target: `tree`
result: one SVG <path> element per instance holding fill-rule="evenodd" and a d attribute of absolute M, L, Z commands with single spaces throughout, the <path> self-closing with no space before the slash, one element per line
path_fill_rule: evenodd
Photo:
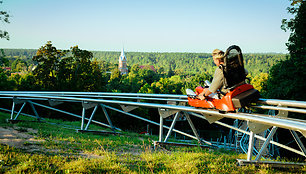
<path fill-rule="evenodd" d="M 36 80 L 34 76 L 30 73 L 28 74 L 24 74 L 26 75 L 21 76 L 20 80 L 19 78 L 18 90 L 23 91 L 36 91 L 40 89 L 41 88 L 37 85 L 36 84 Z"/>
<path fill-rule="evenodd" d="M 9 79 L 6 73 L 1 69 L 0 70 L 0 89 L 4 91 L 7 90 L 16 90 L 16 82 L 13 80 Z"/>
<path fill-rule="evenodd" d="M 11 87 L 12 82 L 9 80 L 8 79 L 7 75 L 4 73 L 2 69 L 0 69 L 0 88 L 3 90 L 8 90 L 12 89 Z M 5 11 L 0 10 L 0 22 L 9 23 L 10 23 L 9 20 L 10 15 Z M 5 57 L 5 55 L 3 49 L 0 49 L 0 66 L 6 66 L 8 65 L 8 61 Z M 9 40 L 9 35 L 7 31 L 3 30 L 0 29 L 0 39 L 5 39 Z M 0 1 L 0 6 L 3 2 L 4 1 Z"/>
<path fill-rule="evenodd" d="M 291 33 L 287 43 L 286 43 L 288 50 L 291 56 L 285 60 L 280 62 L 272 67 L 270 71 L 270 74 L 267 85 L 267 97 L 272 98 L 288 99 L 299 100 L 306 100 L 306 95 L 304 91 L 306 87 L 305 79 L 306 75 L 305 66 L 306 68 L 306 32 L 305 28 L 306 24 L 306 1 L 292 1 L 292 7 L 288 7 L 288 12 L 293 14 L 296 16 L 292 19 L 288 20 L 283 20 L 282 29 L 291 31 Z"/>
<path fill-rule="evenodd" d="M 3 49 L 0 49 L 0 66 L 8 66 L 9 64 L 9 62 L 7 58 L 5 58 L 5 55 Z"/>
<path fill-rule="evenodd" d="M 257 75 L 253 78 L 252 79 L 250 83 L 254 86 L 254 88 L 258 90 L 261 94 L 266 92 L 267 84 L 266 85 L 268 78 L 268 73 L 261 73 Z"/>
<path fill-rule="evenodd" d="M 64 51 L 58 50 L 52 45 L 51 41 L 48 41 L 46 45 L 37 50 L 36 56 L 33 57 L 33 61 L 36 61 L 38 64 L 34 71 L 33 70 L 33 74 L 36 78 L 38 84 L 41 85 L 43 90 L 56 90 L 57 83 L 56 78 L 59 70 L 59 66 L 61 58 L 62 57 L 64 56 L 66 52 Z"/>
<path fill-rule="evenodd" d="M 36 79 L 36 84 L 39 84 L 43 90 L 48 90 L 75 91 L 95 91 L 106 90 L 106 85 L 108 77 L 103 75 L 97 61 L 90 61 L 93 57 L 92 53 L 86 50 L 79 49 L 78 46 L 71 47 L 70 50 L 57 50 L 49 40 L 46 45 L 41 47 L 37 52 L 36 56 L 33 57 L 33 60 L 37 62 L 38 64 L 33 73 Z"/>
<path fill-rule="evenodd" d="M 73 90 L 82 91 L 92 91 L 93 89 L 94 78 L 92 73 L 93 69 L 91 65 L 91 59 L 93 58 L 93 54 L 90 52 L 86 50 L 82 50 L 77 47 L 79 46 L 73 46 L 75 47 L 71 47 L 70 52 L 72 53 L 72 57 L 73 61 L 72 66 L 73 72 L 71 81 L 73 85 L 73 86 L 70 87 L 75 89 Z M 99 78 L 99 75 L 98 77 L 95 78 Z"/>
<path fill-rule="evenodd" d="M 184 85 L 180 77 L 178 76 L 173 76 L 170 78 L 160 78 L 160 80 L 158 81 L 153 82 L 151 85 L 147 84 L 146 84 L 140 88 L 139 92 L 142 93 L 146 93 L 165 94 L 181 94 L 182 89 L 184 86 Z"/>
<path fill-rule="evenodd" d="M 169 69 L 167 73 L 167 76 L 170 77 L 174 75 L 175 75 L 175 74 L 172 69 L 171 66 L 172 65 L 169 65 Z"/>
<path fill-rule="evenodd" d="M 11 65 L 12 71 L 15 72 L 26 71 L 27 69 L 27 65 L 26 61 L 25 61 L 21 59 L 17 58 Z"/>
<path fill-rule="evenodd" d="M 112 70 L 110 80 L 108 82 L 107 86 L 107 90 L 110 92 L 121 92 L 120 87 L 122 86 L 120 82 L 121 81 L 121 77 L 120 72 L 118 68 L 116 68 Z"/>
<path fill-rule="evenodd" d="M 9 23 L 10 23 L 9 19 L 10 15 L 9 16 L 8 12 L 4 11 L 0 11 L 0 22 Z M 3 38 L 9 40 L 9 33 L 7 31 L 3 30 L 0 29 L 0 38 Z M 4 3 L 2 2 L 4 1 L 0 1 L 0 4 Z"/>

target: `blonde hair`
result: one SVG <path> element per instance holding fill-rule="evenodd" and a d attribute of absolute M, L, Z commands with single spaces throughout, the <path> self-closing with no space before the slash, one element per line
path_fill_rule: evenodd
<path fill-rule="evenodd" d="M 217 59 L 221 59 L 222 62 L 224 57 L 224 52 L 222 50 L 216 49 L 214 50 L 213 50 L 212 54 L 213 58 Z"/>

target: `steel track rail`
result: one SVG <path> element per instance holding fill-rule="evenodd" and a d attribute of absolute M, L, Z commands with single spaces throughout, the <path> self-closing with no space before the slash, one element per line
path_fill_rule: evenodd
<path fill-rule="evenodd" d="M 2 96 L 1 95 L 18 94 L 24 94 L 36 96 L 43 96 L 47 95 L 58 96 L 86 98 L 113 99 L 122 99 L 135 100 L 139 101 L 140 100 L 154 101 L 180 102 L 187 103 L 189 100 L 183 99 L 188 97 L 183 95 L 179 95 L 171 94 L 173 95 L 165 94 L 153 94 L 131 93 L 117 93 L 95 92 L 60 92 L 40 91 L 36 91 L 32 92 L 26 91 L 0 91 L 0 97 L 1 98 L 10 98 Z M 300 101 L 285 100 L 265 99 L 259 99 L 258 104 L 263 104 L 278 105 L 276 106 L 257 105 L 253 105 L 250 107 L 265 109 L 282 111 L 299 113 L 306 114 L 306 109 L 293 108 L 291 107 L 295 107 L 306 108 L 306 102 Z M 286 107 L 289 106 L 290 108 Z M 48 99 L 43 99 L 46 100 Z"/>
<path fill-rule="evenodd" d="M 146 97 L 165 98 L 172 98 L 183 99 L 187 99 L 187 97 L 186 95 L 168 94 L 154 94 L 136 93 L 119 93 L 101 92 L 59 92 L 41 91 L 0 91 L 0 95 L 3 94 L 23 94 L 42 95 L 46 95 L 51 96 L 49 95 L 64 96 L 68 95 L 72 96 L 76 95 L 97 96 L 120 96 L 139 97 Z"/>
<path fill-rule="evenodd" d="M 1 95 L 12 94 L 20 94 L 37 95 L 41 96 L 43 95 L 48 96 L 52 95 L 53 96 L 60 96 L 75 97 L 98 98 L 102 97 L 107 98 L 112 98 L 133 99 L 154 100 L 168 100 L 170 99 L 174 101 L 184 102 L 188 102 L 187 97 L 186 95 L 168 94 L 155 94 L 133 93 L 120 93 L 98 92 L 61 92 L 39 91 L 30 91 L 32 92 L 26 91 L 0 91 L 0 97 Z M 260 104 L 272 105 L 286 107 L 286 106 L 290 107 L 305 108 L 306 110 L 306 102 L 304 101 L 285 100 L 271 99 L 266 99 L 260 98 L 257 103 Z"/>

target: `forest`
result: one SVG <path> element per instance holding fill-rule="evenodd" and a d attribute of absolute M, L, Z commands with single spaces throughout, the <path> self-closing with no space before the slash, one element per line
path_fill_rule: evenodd
<path fill-rule="evenodd" d="M 144 65 L 152 65 L 161 72 L 166 72 L 170 69 L 179 74 L 188 74 L 207 73 L 211 75 L 215 68 L 213 63 L 212 58 L 210 53 L 178 53 L 138 52 L 124 52 L 127 56 L 129 67 L 135 64 Z M 261 73 L 269 73 L 269 68 L 281 60 L 285 60 L 288 55 L 287 54 L 273 53 L 249 53 L 244 55 L 244 63 L 246 67 L 252 75 L 257 75 Z M 33 49 L 3 49 L 4 53 L 6 57 L 10 61 L 10 65 L 13 66 L 13 71 L 17 72 L 21 69 L 16 69 L 15 65 L 22 62 L 24 67 L 26 65 L 28 66 L 32 65 L 36 63 L 32 59 L 36 54 L 37 50 Z M 91 51 L 93 55 L 93 60 L 97 60 L 99 62 L 106 62 L 114 65 L 118 64 L 118 59 L 120 55 L 120 52 L 102 51 Z M 113 67 L 102 67 L 106 69 L 104 70 L 108 70 Z"/>
<path fill-rule="evenodd" d="M 211 80 L 215 67 L 210 53 L 162 53 L 132 52 L 126 52 L 129 73 L 122 76 L 118 70 L 118 60 L 121 52 L 97 51 L 92 51 L 82 50 L 76 46 L 68 50 L 58 50 L 50 41 L 37 50 L 33 49 L 3 49 L 2 55 L 3 65 L 11 68 L 10 71 L 3 71 L 2 79 L 6 79 L 10 85 L 2 88 L 4 90 L 48 90 L 71 91 L 96 91 L 119 92 L 163 93 L 184 94 L 185 88 L 195 88 L 201 80 Z M 266 82 L 270 67 L 285 59 L 289 56 L 285 54 L 271 54 L 256 53 L 252 54 L 244 54 L 244 63 L 249 72 L 248 76 L 251 80 L 251 82 L 258 90 L 263 91 L 262 83 Z M 149 65 L 153 65 L 156 71 L 150 70 Z M 146 66 L 140 70 L 139 65 Z"/>

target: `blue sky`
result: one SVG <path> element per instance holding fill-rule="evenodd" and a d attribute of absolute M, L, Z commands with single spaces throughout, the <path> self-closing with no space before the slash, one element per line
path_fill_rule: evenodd
<path fill-rule="evenodd" d="M 244 52 L 274 52 L 287 53 L 285 44 L 288 39 L 290 33 L 282 31 L 280 27 L 282 18 L 291 18 L 286 9 L 291 3 L 287 0 L 217 0 L 213 1 L 203 0 L 80 0 L 5 0 L 0 6 L 0 10 L 8 11 L 12 15 L 10 24 L 0 23 L 0 29 L 9 31 L 10 41 L 0 39 L 0 48 L 25 48 L 38 49 L 49 40 L 59 49 L 68 49 L 72 46 L 78 45 L 81 49 L 103 51 L 120 51 L 124 45 L 125 51 L 154 52 L 204 52 L 208 53 L 217 48 L 225 50 L 229 46 L 233 44 L 239 45 Z"/>

